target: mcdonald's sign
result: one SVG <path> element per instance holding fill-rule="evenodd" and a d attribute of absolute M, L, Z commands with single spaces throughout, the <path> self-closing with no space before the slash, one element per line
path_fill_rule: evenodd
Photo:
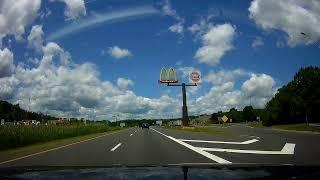
<path fill-rule="evenodd" d="M 159 83 L 178 83 L 176 72 L 174 69 L 174 68 L 167 69 L 163 67 L 160 72 L 160 78 Z"/>

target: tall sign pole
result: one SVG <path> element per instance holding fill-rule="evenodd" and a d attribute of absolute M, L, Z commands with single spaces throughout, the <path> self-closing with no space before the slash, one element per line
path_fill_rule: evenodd
<path fill-rule="evenodd" d="M 168 85 L 166 86 L 181 86 L 182 88 L 182 95 L 183 99 L 182 108 L 182 124 L 185 126 L 189 125 L 189 121 L 187 104 L 186 95 L 186 86 L 197 86 L 197 83 L 200 79 L 200 74 L 196 72 L 192 72 L 190 75 L 190 79 L 195 83 L 193 84 L 185 84 L 187 83 L 178 84 L 178 82 L 175 70 L 172 68 L 171 67 L 168 71 L 166 68 L 162 68 L 160 72 L 160 78 L 159 83 L 163 83 Z"/>
<path fill-rule="evenodd" d="M 186 95 L 186 84 L 184 83 L 182 83 L 182 95 L 183 99 L 182 114 L 182 119 L 183 125 L 187 124 L 189 119 L 188 118 L 188 114 Z"/>

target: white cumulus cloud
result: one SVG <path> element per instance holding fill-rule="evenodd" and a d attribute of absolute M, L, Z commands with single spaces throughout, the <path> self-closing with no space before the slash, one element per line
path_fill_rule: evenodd
<path fill-rule="evenodd" d="M 112 46 L 114 47 L 109 47 L 108 51 L 109 55 L 117 59 L 119 59 L 127 57 L 132 56 L 131 52 L 127 49 L 123 48 L 123 49 L 117 46 Z"/>
<path fill-rule="evenodd" d="M 183 33 L 184 28 L 182 24 L 181 23 L 177 23 L 173 25 L 168 28 L 169 30 L 169 31 L 173 32 L 178 33 L 178 34 Z"/>
<path fill-rule="evenodd" d="M 66 20 L 74 20 L 86 15 L 86 9 L 85 5 L 84 0 L 60 0 L 62 1 L 66 4 L 66 8 L 64 12 L 64 14 L 66 18 Z"/>
<path fill-rule="evenodd" d="M 184 25 L 185 21 L 184 18 L 180 17 L 176 11 L 176 10 L 173 9 L 171 4 L 169 0 L 165 0 L 163 3 L 161 11 L 163 15 L 167 16 L 171 16 L 176 22 L 176 23 L 172 25 L 167 29 L 170 31 L 178 34 L 182 34 L 184 30 Z"/>
<path fill-rule="evenodd" d="M 45 68 L 49 66 L 50 66 L 53 61 L 53 57 L 55 56 L 59 56 L 60 63 L 64 65 L 65 65 L 69 64 L 70 58 L 71 58 L 69 53 L 64 51 L 64 49 L 62 48 L 57 44 L 53 42 L 49 42 L 44 46 L 42 48 L 43 54 L 44 54 L 42 59 L 41 62 L 41 67 Z"/>
<path fill-rule="evenodd" d="M 3 36 L 4 38 L 7 34 L 11 34 L 14 35 L 16 39 L 20 40 L 25 32 L 25 28 L 26 26 L 31 24 L 38 15 L 38 12 L 40 8 L 41 1 L 39 0 L 14 0 L 16 1 L 8 0 L 1 0 L 0 3 L 0 37 L 1 43 Z"/>
<path fill-rule="evenodd" d="M 27 38 L 29 47 L 33 48 L 37 51 L 41 51 L 41 50 L 43 43 L 43 39 L 44 33 L 42 29 L 42 26 L 40 25 L 34 25 L 32 28 L 30 33 L 28 37 Z"/>
<path fill-rule="evenodd" d="M 117 86 L 121 89 L 126 89 L 130 86 L 133 86 L 134 84 L 132 80 L 123 78 L 121 78 L 121 77 L 117 79 Z"/>
<path fill-rule="evenodd" d="M 255 38 L 252 43 L 252 47 L 255 48 L 257 48 L 259 46 L 263 46 L 264 44 L 264 43 L 261 37 L 255 37 Z"/>
<path fill-rule="evenodd" d="M 233 47 L 232 42 L 234 38 L 235 34 L 235 27 L 229 24 L 221 24 L 219 25 L 213 26 L 201 37 L 202 43 L 202 47 L 199 48 L 196 53 L 194 57 L 198 60 L 198 62 L 210 65 L 215 65 L 219 63 L 221 58 L 225 55 L 226 52 L 230 51 Z"/>
<path fill-rule="evenodd" d="M 203 79 L 204 82 L 209 82 L 215 85 L 219 85 L 224 84 L 229 82 L 233 82 L 237 79 L 242 77 L 249 76 L 250 74 L 250 72 L 240 69 L 237 69 L 233 70 L 226 70 L 214 71 L 210 71 Z"/>
<path fill-rule="evenodd" d="M 205 34 L 208 30 L 208 29 L 212 27 L 214 25 L 210 22 L 209 21 L 207 17 L 207 19 L 201 18 L 199 22 L 199 23 L 192 24 L 192 25 L 188 27 L 188 30 L 192 33 L 196 34 L 201 35 Z"/>
<path fill-rule="evenodd" d="M 271 76 L 264 74 L 259 75 L 253 74 L 252 74 L 249 80 L 245 81 L 242 86 L 242 91 L 243 91 L 245 95 L 252 97 L 257 97 L 255 96 L 262 97 L 269 97 L 273 95 L 274 94 L 274 90 L 273 88 L 275 84 L 275 82 Z"/>
<path fill-rule="evenodd" d="M 0 80 L 0 85 L 1 83 L 0 90 L 0 99 L 3 100 L 10 100 L 14 95 L 17 89 L 17 85 L 19 84 L 19 80 L 14 77 L 15 76 L 12 76 L 8 77 L 1 77 Z"/>
<path fill-rule="evenodd" d="M 10 75 L 14 72 L 15 66 L 13 63 L 13 54 L 9 49 L 5 48 L 2 51 L 0 48 L 0 78 L 5 77 L 12 76 Z"/>
<path fill-rule="evenodd" d="M 190 107 L 193 111 L 201 113 L 210 113 L 220 111 L 227 111 L 232 108 L 236 108 L 241 110 L 245 106 L 251 105 L 255 108 L 263 108 L 266 104 L 274 95 L 277 89 L 275 86 L 275 82 L 271 76 L 264 74 L 260 74 L 262 75 L 252 73 L 250 78 L 243 82 L 241 89 L 236 89 L 234 86 L 236 78 L 226 78 L 218 83 L 214 85 L 211 89 L 202 96 L 198 97 L 193 103 L 194 107 Z"/>
<path fill-rule="evenodd" d="M 260 27 L 265 30 L 272 30 L 270 29 L 281 30 L 287 34 L 287 44 L 292 47 L 303 44 L 310 44 L 314 43 L 320 39 L 320 1 L 316 0 L 253 0 L 248 10 L 250 14 L 249 17 L 254 20 L 256 24 Z M 301 35 L 301 32 L 305 33 L 307 36 Z"/>

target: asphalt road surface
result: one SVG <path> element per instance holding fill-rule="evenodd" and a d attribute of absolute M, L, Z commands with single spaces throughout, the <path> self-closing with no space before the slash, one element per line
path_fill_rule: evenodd
<path fill-rule="evenodd" d="M 124 165 L 174 165 L 208 163 L 218 163 L 231 164 L 246 163 L 269 164 L 292 164 L 303 165 L 320 164 L 320 145 L 318 142 L 320 134 L 288 132 L 267 129 L 251 128 L 244 125 L 235 125 L 222 129 L 234 132 L 238 134 L 234 136 L 211 135 L 203 133 L 199 133 L 166 129 L 159 127 L 149 127 L 151 129 L 131 128 L 91 140 L 75 144 L 50 151 L 33 155 L 19 159 L 4 162 L 0 162 L 0 167 L 19 166 L 101 166 Z"/>

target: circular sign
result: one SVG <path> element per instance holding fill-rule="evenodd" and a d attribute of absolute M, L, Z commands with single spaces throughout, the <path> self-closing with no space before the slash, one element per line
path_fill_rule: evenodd
<path fill-rule="evenodd" d="M 190 75 L 190 79 L 194 82 L 199 82 L 200 80 L 200 73 L 198 72 L 191 72 Z"/>

